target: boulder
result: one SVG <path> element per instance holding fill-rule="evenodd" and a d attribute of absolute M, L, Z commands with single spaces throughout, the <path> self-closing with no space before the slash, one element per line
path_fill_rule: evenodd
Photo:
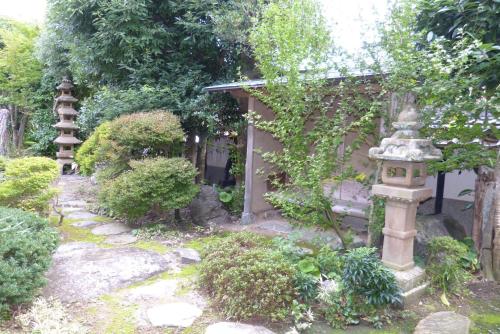
<path fill-rule="evenodd" d="M 218 193 L 210 186 L 202 185 L 199 193 L 195 199 L 192 202 L 189 207 L 193 223 L 199 225 L 220 224 L 231 223 L 231 218 L 228 212 L 224 208 L 218 197 Z"/>
<path fill-rule="evenodd" d="M 445 311 L 431 314 L 419 322 L 415 329 L 414 334 L 468 334 L 470 329 L 471 321 L 466 317 L 450 311 Z"/>
<path fill-rule="evenodd" d="M 450 235 L 444 224 L 443 220 L 443 215 L 418 215 L 416 218 L 416 226 L 417 234 L 415 238 L 414 250 L 414 254 L 424 258 L 426 257 L 426 250 L 427 246 L 433 238 L 443 236 L 448 236 Z"/>
<path fill-rule="evenodd" d="M 200 255 L 199 252 L 193 249 L 189 248 L 179 248 L 174 251 L 180 258 L 182 264 L 188 264 L 197 263 L 201 261 Z"/>
<path fill-rule="evenodd" d="M 203 310 L 195 305 L 183 302 L 179 302 L 175 303 L 171 303 L 158 305 L 147 310 L 148 319 L 154 327 L 183 327 L 183 328 L 191 326 L 196 319 L 202 315 Z"/>
<path fill-rule="evenodd" d="M 448 232 L 454 239 L 461 240 L 465 239 L 467 236 L 467 234 L 465 226 L 457 220 L 450 216 L 445 215 L 443 219 L 443 223 Z"/>

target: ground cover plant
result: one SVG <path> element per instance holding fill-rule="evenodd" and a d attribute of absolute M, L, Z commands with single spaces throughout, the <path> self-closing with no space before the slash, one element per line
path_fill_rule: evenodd
<path fill-rule="evenodd" d="M 48 201 L 56 195 L 56 190 L 51 185 L 60 173 L 57 164 L 54 160 L 43 157 L 27 157 L 7 160 L 4 164 L 4 171 L 0 173 L 0 206 L 13 207 L 21 208 L 30 211 L 34 211 L 47 215 L 49 206 Z"/>
<path fill-rule="evenodd" d="M 349 325 L 357 324 L 362 318 L 377 327 L 384 326 L 386 307 L 397 304 L 400 300 L 399 289 L 396 284 L 394 275 L 382 265 L 374 248 L 359 248 L 340 253 L 325 246 L 314 252 L 309 252 L 298 246 L 292 240 L 281 238 L 271 239 L 246 232 L 240 232 L 215 240 L 203 248 L 199 285 L 209 296 L 215 308 L 227 317 L 242 320 L 258 318 L 276 321 L 293 318 L 294 330 L 302 331 L 310 327 L 314 319 L 323 319 L 336 328 L 344 328 Z"/>
<path fill-rule="evenodd" d="M 56 248 L 59 239 L 57 231 L 49 226 L 48 221 L 34 214 L 17 209 L 0 207 L 0 314 L 5 315 L 10 306 L 30 301 L 40 287 L 44 286 L 45 280 L 44 275 L 50 264 L 52 253 Z"/>

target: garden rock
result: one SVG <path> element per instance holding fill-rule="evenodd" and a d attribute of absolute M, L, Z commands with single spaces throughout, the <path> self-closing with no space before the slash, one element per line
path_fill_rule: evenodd
<path fill-rule="evenodd" d="M 414 250 L 416 255 L 420 256 L 425 258 L 427 256 L 426 252 L 427 246 L 433 238 L 437 237 L 446 236 L 450 236 L 443 222 L 443 215 L 418 215 L 416 218 L 416 226 L 417 234 L 415 239 L 415 243 Z"/>
<path fill-rule="evenodd" d="M 202 315 L 203 311 L 197 306 L 183 302 L 164 304 L 155 306 L 147 310 L 147 316 L 152 325 L 156 327 L 190 327 L 198 317 Z"/>
<path fill-rule="evenodd" d="M 188 264 L 197 263 L 201 261 L 201 260 L 199 252 L 193 249 L 189 248 L 180 248 L 175 250 L 175 252 L 181 259 L 181 263 L 184 264 Z"/>
<path fill-rule="evenodd" d="M 166 298 L 172 298 L 174 295 L 178 285 L 178 280 L 160 280 L 151 284 L 140 286 L 132 289 L 128 289 L 123 293 L 124 299 L 130 302 L 135 303 L 142 301 L 158 301 L 162 300 Z"/>
<path fill-rule="evenodd" d="M 120 234 L 132 231 L 133 230 L 129 227 L 121 223 L 113 222 L 114 223 L 110 223 L 96 227 L 92 229 L 92 233 L 95 235 L 106 235 L 104 236 L 115 235 Z"/>
<path fill-rule="evenodd" d="M 99 222 L 91 220 L 85 220 L 83 221 L 79 221 L 75 223 L 72 224 L 72 226 L 83 228 L 90 227 L 101 224 L 101 222 Z"/>
<path fill-rule="evenodd" d="M 231 218 L 228 212 L 224 208 L 218 197 L 218 193 L 210 186 L 202 185 L 199 193 L 197 196 L 192 202 L 189 207 L 191 213 L 191 217 L 194 223 L 198 225 L 219 224 L 231 223 Z"/>
<path fill-rule="evenodd" d="M 273 334 L 275 333 L 261 326 L 256 326 L 245 324 L 233 322 L 220 322 L 211 325 L 206 328 L 205 334 Z"/>
<path fill-rule="evenodd" d="M 469 318 L 458 314 L 454 312 L 446 311 L 444 312 L 439 312 L 431 314 L 425 318 L 420 321 L 415 329 L 414 334 L 465 334 L 469 333 L 471 323 Z"/>
<path fill-rule="evenodd" d="M 67 217 L 64 218 L 73 219 L 92 219 L 97 217 L 98 216 L 94 214 L 89 212 L 82 211 L 80 212 L 73 212 L 65 216 Z"/>
<path fill-rule="evenodd" d="M 131 244 L 137 241 L 137 237 L 134 236 L 130 234 L 122 234 L 118 235 L 112 235 L 106 238 L 105 242 L 109 244 L 116 245 L 122 245 Z"/>
<path fill-rule="evenodd" d="M 452 217 L 448 216 L 444 216 L 443 222 L 445 227 L 449 233 L 454 239 L 461 240 L 465 239 L 467 237 L 467 233 L 464 225 Z"/>
<path fill-rule="evenodd" d="M 117 248 L 101 249 L 94 244 L 84 243 L 69 243 L 60 246 L 53 257 L 53 264 L 47 275 L 48 284 L 44 290 L 44 296 L 57 298 L 64 302 L 86 301 L 143 280 L 169 269 L 169 262 L 160 254 L 136 248 Z"/>

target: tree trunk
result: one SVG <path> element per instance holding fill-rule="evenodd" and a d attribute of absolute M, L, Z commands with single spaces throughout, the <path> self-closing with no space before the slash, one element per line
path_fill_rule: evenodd
<path fill-rule="evenodd" d="M 497 154 L 497 161 L 495 171 L 495 179 L 496 183 L 495 196 L 495 206 L 494 225 L 494 229 L 492 259 L 493 264 L 492 266 L 493 276 L 496 281 L 500 281 L 500 149 Z"/>
<path fill-rule="evenodd" d="M 195 166 L 197 165 L 197 148 L 198 150 L 197 144 L 195 140 L 196 135 L 192 134 L 190 136 L 189 134 L 186 143 L 185 157 Z"/>
<path fill-rule="evenodd" d="M 10 144 L 9 139 L 9 130 L 8 132 L 9 117 L 10 111 L 7 109 L 0 109 L 0 156 L 7 156 L 9 152 L 9 148 Z"/>
<path fill-rule="evenodd" d="M 481 165 L 478 170 L 475 186 L 474 217 L 472 232 L 472 238 L 479 256 L 484 276 L 488 279 L 493 279 L 493 273 L 492 269 L 493 261 L 492 257 L 493 241 L 494 217 L 494 213 L 495 207 L 494 203 L 495 193 L 495 174 L 493 169 Z"/>
<path fill-rule="evenodd" d="M 18 141 L 16 144 L 16 148 L 18 151 L 23 148 L 22 147 L 24 142 L 24 136 L 27 123 L 28 119 L 28 114 L 26 113 L 22 113 L 18 128 L 18 133 L 17 137 Z"/>

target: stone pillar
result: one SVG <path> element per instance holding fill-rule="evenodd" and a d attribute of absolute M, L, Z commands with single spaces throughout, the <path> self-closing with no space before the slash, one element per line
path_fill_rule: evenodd
<path fill-rule="evenodd" d="M 371 148 L 369 154 L 371 158 L 382 160 L 382 179 L 383 183 L 372 186 L 372 194 L 386 198 L 384 237 L 382 262 L 393 271 L 402 291 L 403 304 L 407 305 L 416 302 L 427 286 L 424 270 L 415 266 L 413 259 L 413 246 L 416 233 L 415 224 L 417 208 L 420 202 L 432 196 L 432 189 L 424 187 L 427 175 L 425 161 L 434 160 L 440 160 L 442 156 L 441 152 L 433 146 L 430 140 L 419 138 L 419 130 L 422 126 L 418 121 L 418 115 L 415 108 L 414 97 L 408 94 L 398 121 L 392 124 L 397 130 L 392 137 L 383 139 L 380 147 Z"/>
<path fill-rule="evenodd" d="M 252 211 L 252 202 L 253 180 L 254 166 L 253 168 L 254 154 L 254 136 L 255 128 L 251 120 L 249 120 L 247 130 L 247 137 L 246 141 L 247 147 L 246 153 L 245 170 L 245 184 L 244 205 L 244 209 L 242 214 L 241 223 L 244 224 L 250 224 L 256 220 Z M 255 98 L 250 95 L 248 103 L 248 112 L 253 112 L 255 105 Z"/>

